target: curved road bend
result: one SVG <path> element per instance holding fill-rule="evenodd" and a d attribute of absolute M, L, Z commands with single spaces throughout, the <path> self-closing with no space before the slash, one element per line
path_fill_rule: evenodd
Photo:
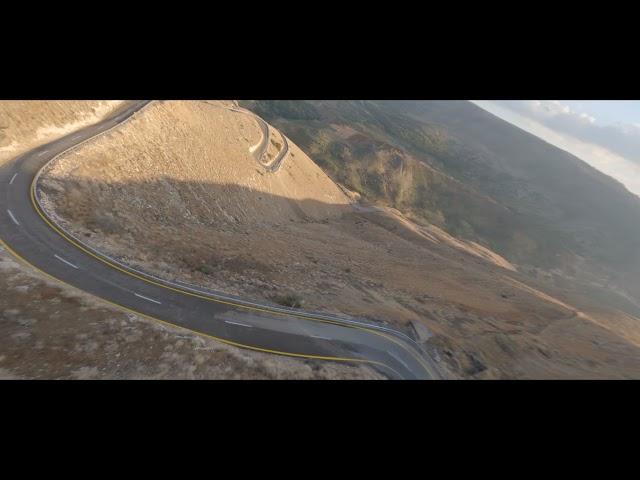
<path fill-rule="evenodd" d="M 257 122 L 262 134 L 262 139 L 259 145 L 254 152 L 254 157 L 262 167 L 263 166 L 268 172 L 273 173 L 278 171 L 284 159 L 288 153 L 289 149 L 288 141 L 283 133 L 279 132 L 283 142 L 282 147 L 274 159 L 270 162 L 264 162 L 263 159 L 267 152 L 270 139 L 271 138 L 269 125 L 260 117 L 249 110 L 239 107 L 231 107 L 227 109 L 237 113 L 248 115 L 254 118 Z"/>
<path fill-rule="evenodd" d="M 156 280 L 152 276 L 134 274 L 105 259 L 80 248 L 55 227 L 46 222 L 31 195 L 32 183 L 39 170 L 58 154 L 115 126 L 124 121 L 149 102 L 141 101 L 126 105 L 101 122 L 84 128 L 28 152 L 0 167 L 0 244 L 17 257 L 55 279 L 83 290 L 119 307 L 137 314 L 189 330 L 243 348 L 289 356 L 332 361 L 367 364 L 393 379 L 432 379 L 440 377 L 432 361 L 416 344 L 401 333 L 371 325 L 366 327 L 336 320 L 330 322 L 323 316 L 270 306 L 220 300 L 215 295 Z"/>

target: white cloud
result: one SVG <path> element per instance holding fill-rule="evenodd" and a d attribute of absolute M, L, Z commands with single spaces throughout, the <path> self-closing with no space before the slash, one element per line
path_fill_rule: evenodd
<path fill-rule="evenodd" d="M 580 158 L 595 168 L 623 183 L 631 191 L 640 197 L 640 124 L 607 126 L 595 125 L 595 118 L 585 114 L 579 114 L 557 101 L 481 101 L 476 103 L 491 112 L 558 147 Z"/>
<path fill-rule="evenodd" d="M 595 119 L 596 120 L 594 117 L 589 115 L 585 113 L 582 113 L 579 115 L 580 119 L 584 120 L 590 123 L 591 124 L 595 123 Z"/>
<path fill-rule="evenodd" d="M 596 124 L 596 118 L 584 112 L 576 112 L 568 106 L 557 100 L 549 101 L 541 101 L 502 101 L 492 102 L 538 122 L 555 131 L 570 135 L 576 139 L 592 144 L 598 145 L 630 161 L 640 165 L 640 124 L 628 124 L 602 125 Z"/>

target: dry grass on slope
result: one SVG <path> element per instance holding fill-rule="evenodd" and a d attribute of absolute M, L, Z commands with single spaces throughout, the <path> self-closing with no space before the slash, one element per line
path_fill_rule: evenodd
<path fill-rule="evenodd" d="M 52 280 L 17 261 L 0 246 L 0 379 L 376 379 L 382 377 L 367 367 L 282 357 L 243 350 L 176 328 L 167 327 L 147 319 L 123 312 L 85 293 Z M 117 101 L 0 101 L 0 165 L 27 150 L 98 121 L 122 105 Z"/>
<path fill-rule="evenodd" d="M 278 173 L 267 174 L 250 153 L 249 148 L 260 140 L 260 131 L 256 121 L 249 116 L 204 102 L 186 101 L 182 102 L 158 102 L 118 129 L 89 143 L 56 163 L 48 173 L 47 190 L 64 194 L 70 202 L 59 205 L 68 219 L 79 222 L 89 222 L 93 204 L 105 202 L 114 216 L 113 222 L 123 227 L 138 223 L 142 229 L 146 223 L 176 225 L 187 223 L 213 226 L 223 223 L 237 225 L 277 223 L 302 218 L 320 219 L 337 214 L 348 201 L 344 194 L 319 168 L 294 146 Z M 309 200 L 301 209 L 295 202 Z"/>
<path fill-rule="evenodd" d="M 172 328 L 119 310 L 77 289 L 65 286 L 21 265 L 0 248 L 0 379 L 377 379 L 382 377 L 367 367 L 281 357 L 238 349 L 178 328 Z"/>
<path fill-rule="evenodd" d="M 277 173 L 267 174 L 248 151 L 260 140 L 260 130 L 252 118 L 226 110 L 214 102 L 158 102 L 120 128 L 78 149 L 54 164 L 42 181 L 49 208 L 66 226 L 97 248 L 155 274 L 255 299 L 272 300 L 295 295 L 305 308 L 367 317 L 410 329 L 410 325 L 424 325 L 433 334 L 428 342 L 454 376 L 478 378 L 640 378 L 640 349 L 593 321 L 576 315 L 571 305 L 526 284 L 526 280 L 507 261 L 482 247 L 457 240 L 432 226 L 417 225 L 394 212 L 371 209 L 354 211 L 347 196 L 290 141 L 291 154 Z"/>
<path fill-rule="evenodd" d="M 0 104 L 0 164 L 33 147 L 98 121 L 122 105 L 121 101 L 21 101 L 2 100 Z"/>

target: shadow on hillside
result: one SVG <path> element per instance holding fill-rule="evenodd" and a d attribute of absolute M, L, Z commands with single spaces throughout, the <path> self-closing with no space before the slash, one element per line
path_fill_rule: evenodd
<path fill-rule="evenodd" d="M 68 219 L 80 222 L 90 222 L 93 217 L 109 217 L 122 220 L 122 226 L 128 221 L 150 222 L 175 226 L 194 224 L 213 226 L 240 226 L 276 224 L 286 222 L 302 222 L 321 221 L 355 211 L 347 200 L 333 203 L 306 198 L 289 198 L 233 184 L 219 184 L 185 181 L 162 177 L 136 182 L 105 182 L 90 178 L 66 179 L 55 177 L 45 177 L 40 183 L 40 191 L 54 202 L 58 213 Z M 304 197 L 304 190 L 297 194 Z"/>
<path fill-rule="evenodd" d="M 74 178 L 44 177 L 40 189 L 54 205 L 58 216 L 81 228 L 86 241 L 93 243 L 93 238 L 104 236 L 138 246 L 145 252 L 168 249 L 170 254 L 179 255 L 191 264 L 197 263 L 198 251 L 215 261 L 220 258 L 211 252 L 205 252 L 208 236 L 223 232 L 255 235 L 264 229 L 277 228 L 288 225 L 319 223 L 329 224 L 332 220 L 353 214 L 356 224 L 361 216 L 350 203 L 334 203 L 306 198 L 288 198 L 233 184 L 218 184 L 178 180 L 160 176 L 146 181 L 132 182 L 106 182 L 91 178 Z M 392 235 L 387 240 L 392 242 L 401 238 L 426 249 L 424 253 L 434 251 L 447 255 L 466 255 L 459 251 L 430 241 L 385 213 L 374 214 L 368 213 L 367 219 Z M 620 295 L 601 289 L 601 299 L 632 315 L 640 316 L 638 305 Z M 488 264 L 469 253 L 465 264 L 470 268 L 487 268 Z M 530 284 L 528 277 L 515 273 L 510 275 Z M 367 239 L 362 237 L 362 248 L 367 248 Z"/>
<path fill-rule="evenodd" d="M 105 182 L 90 178 L 76 179 L 45 178 L 41 192 L 57 206 L 56 213 L 75 227 L 72 232 L 97 249 L 118 256 L 134 251 L 132 265 L 169 279 L 177 279 L 206 286 L 231 282 L 248 298 L 258 299 L 262 296 L 275 303 L 293 293 L 293 301 L 298 301 L 300 292 L 307 288 L 315 289 L 315 299 L 330 309 L 334 299 L 351 303 L 353 291 L 366 297 L 367 285 L 374 284 L 386 290 L 377 297 L 369 297 L 370 308 L 377 318 L 393 322 L 387 302 L 395 300 L 398 287 L 393 282 L 411 278 L 448 279 L 454 285 L 474 276 L 467 275 L 468 271 L 483 272 L 476 276 L 480 291 L 488 285 L 502 288 L 485 261 L 426 239 L 386 213 L 358 212 L 351 205 L 305 198 L 292 199 L 236 185 L 181 181 L 164 177 L 139 182 Z M 503 322 L 499 328 L 519 339 L 519 328 L 529 331 L 539 324 L 541 331 L 556 321 L 577 321 L 565 318 L 566 312 L 527 299 L 525 290 L 518 290 L 516 298 L 496 301 L 515 303 L 514 310 L 524 322 L 515 329 Z M 444 259 L 429 263 L 418 257 L 414 265 L 402 271 L 403 278 L 386 273 L 385 264 L 400 258 L 384 254 L 385 249 L 396 250 L 403 240 L 422 246 L 423 250 L 407 249 L 399 252 L 415 252 Z M 376 244 L 378 254 L 369 256 L 366 272 L 385 272 L 383 276 L 357 277 L 348 260 L 354 249 L 366 250 Z M 443 329 L 452 334 L 465 327 L 472 333 L 483 326 L 482 321 L 456 317 L 453 327 L 449 318 L 436 318 Z M 637 347 L 601 326 L 591 323 L 593 331 L 603 338 L 614 339 L 627 355 L 636 355 Z M 452 270 L 446 275 L 433 275 L 425 264 Z M 530 283 L 519 273 L 500 270 L 502 274 Z M 332 281 L 341 278 L 340 289 L 332 289 Z M 282 265 L 286 261 L 299 261 L 302 266 Z M 360 228 L 359 222 L 369 222 L 371 228 Z M 266 239 L 276 243 L 264 249 Z M 322 273 L 319 277 L 310 274 L 311 270 Z M 291 249 L 279 259 L 282 249 Z M 436 302 L 456 302 L 447 298 Z M 410 309 L 418 304 L 411 299 Z M 626 310 L 634 307 L 627 301 Z M 536 310 L 527 310 L 529 304 Z"/>

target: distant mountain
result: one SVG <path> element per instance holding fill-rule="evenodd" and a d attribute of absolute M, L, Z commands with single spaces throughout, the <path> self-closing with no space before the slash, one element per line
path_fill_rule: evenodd
<path fill-rule="evenodd" d="M 615 285 L 640 298 L 640 199 L 618 182 L 573 156 L 465 101 L 254 101 L 242 103 L 282 130 L 337 181 L 358 192 L 367 200 L 392 206 L 404 212 L 416 221 L 427 221 L 442 227 L 454 235 L 476 241 L 494 250 L 525 269 L 555 271 L 578 279 Z"/>

